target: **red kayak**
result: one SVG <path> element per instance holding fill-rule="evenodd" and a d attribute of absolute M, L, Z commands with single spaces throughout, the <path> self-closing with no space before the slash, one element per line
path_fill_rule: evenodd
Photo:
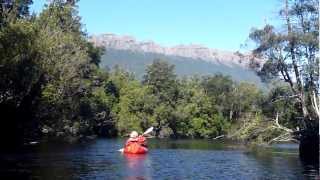
<path fill-rule="evenodd" d="M 123 153 L 136 154 L 144 154 L 148 152 L 147 146 L 146 143 L 146 138 L 142 136 L 140 136 L 136 138 L 129 138 L 126 143 L 124 149 Z"/>

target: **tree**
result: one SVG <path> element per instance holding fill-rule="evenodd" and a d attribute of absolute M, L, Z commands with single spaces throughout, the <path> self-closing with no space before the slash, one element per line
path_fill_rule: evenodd
<path fill-rule="evenodd" d="M 206 89 L 203 88 L 200 80 L 196 78 L 193 79 L 181 81 L 179 91 L 180 97 L 177 103 L 176 108 L 174 113 L 175 121 L 174 123 L 176 135 L 179 137 L 204 138 L 212 138 L 222 134 L 226 132 L 229 127 L 229 123 L 226 118 L 223 117 L 222 113 L 218 107 L 213 101 L 213 96 L 208 96 L 206 93 Z"/>
<path fill-rule="evenodd" d="M 12 19 L 6 19 L 6 24 L 0 28 L 0 87 L 0 110 L 4 117 L 6 125 L 1 133 L 5 133 L 1 137 L 7 136 L 6 132 L 14 137 L 25 139 L 27 136 L 35 138 L 35 134 L 40 134 L 40 128 L 45 126 L 57 132 L 66 131 L 76 134 L 75 129 L 90 129 L 90 119 L 79 116 L 81 100 L 91 90 L 92 85 L 99 81 L 93 77 L 94 72 L 98 76 L 96 62 L 99 62 L 101 53 L 88 43 L 84 34 L 81 29 L 81 23 L 74 6 L 69 3 L 65 3 L 61 1 L 52 1 L 38 17 L 30 18 L 22 16 L 16 16 Z M 97 97 L 104 98 L 98 90 L 97 93 L 92 93 Z M 27 1 L 14 1 L 14 3 L 26 2 L 24 5 L 28 4 Z M 102 111 L 98 107 L 96 111 Z M 90 78 L 90 83 L 86 83 Z M 12 1 L 5 1 L 9 3 Z"/>
<path fill-rule="evenodd" d="M 318 136 L 319 116 L 316 104 L 319 104 L 319 58 L 318 54 L 319 48 L 319 0 L 284 0 L 284 8 L 280 10 L 280 15 L 284 20 L 285 29 L 277 29 L 273 26 L 267 25 L 262 29 L 254 29 L 251 33 L 249 37 L 257 44 L 257 48 L 252 53 L 268 60 L 261 71 L 260 75 L 268 75 L 269 77 L 280 76 L 284 82 L 288 83 L 293 95 L 286 98 L 296 98 L 302 117 L 299 117 L 299 124 L 302 134 L 300 146 L 300 150 L 311 147 L 318 154 Z M 315 143 L 309 143 L 313 141 Z"/>
<path fill-rule="evenodd" d="M 36 27 L 34 23 L 22 19 L 14 22 L 10 22 L 6 27 L 0 29 L 0 111 L 3 117 L 3 125 L 1 131 L 1 137 L 5 137 L 11 136 L 14 142 L 19 137 L 24 135 L 23 127 L 28 127 L 33 126 L 30 122 L 34 117 L 35 109 L 31 109 L 38 103 L 37 99 L 41 93 L 41 87 L 46 78 L 42 74 L 40 57 L 42 53 L 40 49 Z M 9 141 L 7 138 L 4 142 Z"/>
<path fill-rule="evenodd" d="M 234 117 L 238 117 L 242 116 L 242 113 L 250 113 L 255 114 L 260 111 L 262 101 L 263 97 L 261 90 L 257 88 L 254 84 L 251 84 L 246 82 L 242 82 L 238 84 L 236 84 L 231 96 L 229 97 L 229 101 L 233 102 L 232 103 L 232 108 L 234 112 Z"/>
<path fill-rule="evenodd" d="M 163 60 L 155 59 L 152 64 L 147 67 L 146 72 L 143 79 L 143 84 L 147 86 L 150 92 L 157 98 L 157 102 L 158 106 L 156 108 L 154 112 L 153 117 L 156 123 L 156 134 L 162 136 L 167 136 L 175 134 L 175 127 L 174 125 L 175 119 L 173 114 L 175 107 L 177 101 L 179 96 L 178 86 L 178 82 L 176 78 L 176 74 L 174 72 L 174 65 L 171 65 L 167 62 Z"/>
<path fill-rule="evenodd" d="M 234 83 L 230 77 L 228 76 L 224 76 L 220 74 L 216 74 L 218 75 L 204 77 L 202 80 L 201 84 L 204 89 L 205 93 L 210 97 L 212 102 L 216 107 L 224 116 L 229 118 L 231 121 L 235 114 L 233 107 L 234 105 L 234 101 L 232 100 L 234 88 Z"/>
<path fill-rule="evenodd" d="M 42 125 L 50 126 L 54 126 L 55 132 L 65 131 L 65 126 L 70 126 L 77 121 L 81 96 L 84 96 L 82 89 L 86 88 L 84 81 L 84 77 L 86 76 L 87 68 L 90 68 L 90 57 L 88 53 L 88 45 L 81 29 L 81 25 L 74 6 L 58 1 L 52 1 L 43 12 L 42 11 L 36 21 L 39 31 L 39 40 L 42 44 L 41 55 L 42 69 L 47 78 L 47 82 L 43 86 L 44 88 L 41 97 L 41 110 L 39 116 L 40 121 Z M 81 121 L 80 125 L 90 124 L 87 121 Z"/>
<path fill-rule="evenodd" d="M 163 102 L 169 102 L 172 106 L 177 99 L 178 95 L 178 93 L 176 75 L 174 72 L 174 65 L 171 65 L 165 61 L 163 60 L 157 59 L 156 58 L 151 65 L 147 67 L 146 72 L 143 79 L 143 84 L 148 85 L 154 94 L 159 97 L 160 101 Z"/>

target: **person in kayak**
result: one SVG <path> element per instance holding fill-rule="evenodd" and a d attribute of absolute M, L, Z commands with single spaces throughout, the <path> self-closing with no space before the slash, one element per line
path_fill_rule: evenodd
<path fill-rule="evenodd" d="M 124 150 L 125 153 L 142 154 L 146 153 L 148 151 L 147 146 L 146 138 L 142 135 L 137 135 L 139 134 L 135 131 L 132 131 L 130 134 L 130 138 L 126 141 L 125 145 Z"/>

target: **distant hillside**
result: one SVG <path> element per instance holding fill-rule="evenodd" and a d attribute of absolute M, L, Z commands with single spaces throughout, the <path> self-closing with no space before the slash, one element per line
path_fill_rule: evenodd
<path fill-rule="evenodd" d="M 145 72 L 145 69 L 147 65 L 151 64 L 154 59 L 158 58 L 166 60 L 170 63 L 175 65 L 177 74 L 180 76 L 205 75 L 215 74 L 219 73 L 231 76 L 234 80 L 241 81 L 246 81 L 261 84 L 259 77 L 247 67 L 250 65 L 250 56 L 242 55 L 240 53 L 236 53 L 211 49 L 198 45 L 188 45 L 190 46 L 183 45 L 172 47 L 163 47 L 152 42 L 137 42 L 134 38 L 127 36 L 120 36 L 112 34 L 103 34 L 98 36 L 91 36 L 90 41 L 99 46 L 104 46 L 106 49 L 106 53 L 102 58 L 101 67 L 107 67 L 111 68 L 116 65 L 117 65 L 135 74 L 139 78 L 141 78 Z"/>

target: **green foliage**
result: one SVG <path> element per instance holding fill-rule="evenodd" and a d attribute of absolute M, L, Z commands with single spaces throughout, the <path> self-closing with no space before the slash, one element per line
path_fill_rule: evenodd
<path fill-rule="evenodd" d="M 141 86 L 138 82 L 134 81 L 130 82 L 120 89 L 120 96 L 119 103 L 115 111 L 117 121 L 116 125 L 119 135 L 124 135 L 129 133 L 134 129 L 138 131 L 142 131 L 141 125 L 142 121 L 142 116 L 141 112 L 143 109 L 144 104 L 142 100 L 136 97 L 143 97 L 145 93 L 145 88 Z"/>
<path fill-rule="evenodd" d="M 134 129 L 140 131 L 154 125 L 156 131 L 156 135 L 160 137 L 180 137 L 203 138 L 208 138 L 217 136 L 227 132 L 230 122 L 220 113 L 216 107 L 213 95 L 210 97 L 206 95 L 205 90 L 201 85 L 202 81 L 198 78 L 178 80 L 174 74 L 174 67 L 164 61 L 156 60 L 149 67 L 146 72 L 145 78 L 142 84 L 132 78 L 129 74 L 118 68 L 115 69 L 110 75 L 110 80 L 107 84 L 106 90 L 114 94 L 119 97 L 119 101 L 114 107 L 112 111 L 116 122 L 116 127 L 120 136 L 126 135 Z M 233 83 L 230 79 L 229 86 L 233 86 Z"/>
<path fill-rule="evenodd" d="M 213 138 L 220 135 L 225 135 L 229 133 L 232 125 L 236 124 L 240 126 L 239 138 L 244 140 L 267 141 L 279 133 L 271 127 L 271 120 L 277 112 L 280 118 L 280 122 L 289 127 L 297 125 L 290 120 L 297 114 L 296 104 L 290 105 L 292 101 L 271 101 L 276 97 L 292 95 L 283 87 L 279 87 L 273 90 L 266 96 L 253 84 L 241 82 L 236 84 L 230 77 L 219 75 L 201 77 L 177 78 L 174 66 L 163 60 L 156 60 L 147 68 L 142 82 L 138 81 L 135 76 L 117 67 L 108 72 L 99 68 L 100 58 L 104 50 L 88 42 L 82 28 L 74 1 L 54 0 L 37 16 L 30 18 L 26 15 L 14 16 L 14 20 L 6 19 L 6 23 L 0 26 L 0 111 L 8 125 L 3 126 L 3 131 L 7 126 L 11 133 L 23 138 L 27 137 L 26 133 L 35 131 L 39 135 L 45 135 L 62 137 L 69 136 L 77 137 L 96 134 L 109 137 L 113 135 L 125 136 L 133 130 L 141 132 L 151 126 L 155 126 L 155 136 L 162 137 Z M 261 37 L 265 30 L 251 36 L 258 41 L 266 41 Z M 275 36 L 272 42 L 277 43 L 279 38 Z M 30 137 L 36 137 L 33 133 Z"/>
<path fill-rule="evenodd" d="M 252 112 L 254 113 L 260 110 L 260 106 L 262 101 L 263 95 L 261 90 L 260 90 L 253 84 L 243 82 L 236 86 L 233 93 L 234 101 L 234 111 L 240 116 L 242 112 Z"/>
<path fill-rule="evenodd" d="M 17 16 L 13 19 L 7 19 L 5 26 L 0 26 L 0 50 L 1 54 L 0 67 L 1 76 L 0 81 L 1 86 L 0 91 L 0 101 L 1 111 L 4 115 L 13 118 L 12 122 L 9 122 L 13 132 L 19 132 L 20 136 L 24 136 L 25 132 L 29 133 L 28 127 L 32 129 L 35 133 L 39 132 L 38 126 L 49 127 L 55 134 L 68 134 L 73 124 L 79 124 L 72 129 L 76 129 L 91 132 L 96 123 L 86 116 L 80 116 L 80 107 L 82 102 L 92 101 L 91 105 L 96 104 L 97 108 L 93 108 L 95 113 L 100 113 L 106 109 L 105 106 L 110 106 L 109 99 L 98 89 L 93 88 L 97 80 L 94 76 L 104 79 L 97 69 L 96 63 L 98 62 L 102 51 L 97 49 L 87 42 L 86 38 L 81 29 L 81 25 L 75 8 L 72 4 L 59 1 L 52 1 L 39 16 L 32 19 Z M 27 0 L 23 3 L 28 4 Z M 20 5 L 20 2 L 14 1 Z M 70 133 L 76 135 L 77 133 Z"/>
<path fill-rule="evenodd" d="M 290 87 L 283 85 L 282 86 L 278 85 L 273 88 L 265 98 L 262 110 L 266 117 L 268 117 L 275 120 L 277 113 L 279 117 L 279 123 L 289 128 L 295 128 L 298 126 L 298 122 L 295 117 L 299 116 L 299 110 L 297 102 L 293 96 L 292 92 L 290 91 Z"/>
<path fill-rule="evenodd" d="M 104 51 L 105 51 L 103 47 L 95 47 L 92 43 L 88 42 L 87 43 L 87 52 L 90 58 L 90 63 L 97 65 L 95 66 L 99 66 L 99 65 L 101 61 L 101 57 L 104 53 Z"/>
<path fill-rule="evenodd" d="M 2 93 L 0 101 L 1 102 L 9 101 L 16 104 L 19 104 L 32 88 L 38 80 L 41 73 L 40 67 L 41 65 L 37 58 L 41 53 L 38 46 L 37 47 L 38 42 L 36 38 L 37 34 L 36 28 L 34 24 L 30 22 L 23 20 L 18 20 L 17 22 L 11 23 L 5 28 L 0 30 L 0 63 L 1 67 L 0 71 L 2 75 L 0 82 L 0 89 Z M 19 43 L 11 43 L 13 42 L 21 42 Z"/>
<path fill-rule="evenodd" d="M 149 87 L 155 95 L 159 97 L 160 101 L 165 102 L 169 102 L 174 105 L 174 101 L 176 101 L 178 93 L 176 76 L 174 72 L 174 66 L 169 64 L 165 61 L 157 59 L 151 64 L 151 65 L 147 67 L 146 73 L 143 80 L 144 84 L 148 85 Z"/>

